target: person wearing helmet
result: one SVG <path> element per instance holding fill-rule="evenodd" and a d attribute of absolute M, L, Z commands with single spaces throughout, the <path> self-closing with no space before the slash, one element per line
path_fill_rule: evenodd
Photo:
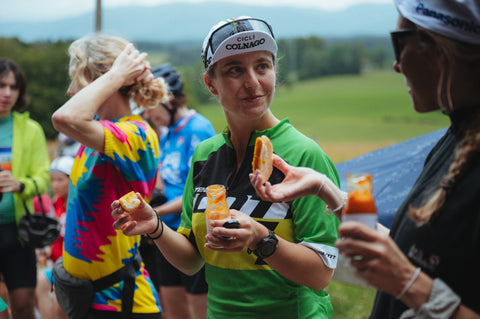
<path fill-rule="evenodd" d="M 112 202 L 112 216 L 117 220 L 113 226 L 127 235 L 148 234 L 167 259 L 184 273 L 193 274 L 204 266 L 208 288 L 208 303 L 207 318 L 224 319 L 267 318 L 297 318 L 302 319 L 331 318 L 333 314 L 330 296 L 325 290 L 331 280 L 338 256 L 335 244 L 339 222 L 336 216 L 324 214 L 326 203 L 316 196 L 303 197 L 289 202 L 275 203 L 261 200 L 250 182 L 249 175 L 252 171 L 252 163 L 256 138 L 265 135 L 271 140 L 273 151 L 295 166 L 309 166 L 326 175 L 338 186 L 339 177 L 333 163 L 316 142 L 302 134 L 291 125 L 288 119 L 279 120 L 273 114 L 270 106 L 274 98 L 276 82 L 276 60 L 277 46 L 271 26 L 265 21 L 250 17 L 222 20 L 212 28 L 203 42 L 202 57 L 205 68 L 205 83 L 210 92 L 217 97 L 223 108 L 228 126 L 224 131 L 199 144 L 195 150 L 182 198 L 183 206 L 180 225 L 176 232 L 157 219 L 150 206 L 143 202 L 135 215 L 126 214 L 117 201 Z M 208 220 L 208 227 L 212 230 L 207 235 L 206 204 L 206 188 L 214 184 L 224 185 L 231 216 L 238 223 L 229 224 L 240 228 L 226 228 L 223 220 Z M 272 184 L 280 183 L 285 177 L 280 170 L 274 169 L 269 180 Z"/>
<path fill-rule="evenodd" d="M 215 131 L 209 120 L 187 106 L 187 97 L 183 90 L 183 82 L 177 70 L 168 63 L 152 67 L 151 71 L 155 78 L 162 77 L 169 86 L 169 100 L 164 103 L 159 103 L 156 108 L 146 108 L 142 115 L 158 133 L 161 127 L 167 127 L 166 132 L 160 137 L 160 154 L 159 178 L 163 183 L 163 191 L 168 202 L 158 206 L 152 204 L 164 223 L 174 230 L 179 228 L 182 209 L 182 195 L 190 168 L 193 152 L 199 143 L 215 135 Z M 170 264 L 149 238 L 144 237 L 148 241 L 141 245 L 142 256 L 154 283 L 160 290 L 160 297 L 163 313 L 168 318 L 205 318 L 207 305 L 207 286 L 205 279 L 204 267 L 193 276 L 187 276 Z"/>
<path fill-rule="evenodd" d="M 27 210 L 33 211 L 32 198 L 47 191 L 50 179 L 49 174 L 49 166 L 50 162 L 45 135 L 41 126 L 35 121 L 29 118 L 28 112 L 21 113 L 28 104 L 27 83 L 26 77 L 21 69 L 14 61 L 0 57 L 0 225 L 0 271 L 9 294 L 9 305 L 13 318 L 34 319 L 34 314 L 37 265 L 34 247 L 28 246 L 19 238 L 18 225 L 21 218 L 26 214 Z"/>
<path fill-rule="evenodd" d="M 61 228 L 60 234 L 58 238 L 49 248 L 50 253 L 46 256 L 52 264 L 62 255 L 65 230 L 66 216 L 66 207 L 68 195 L 70 176 L 74 161 L 72 156 L 65 155 L 57 157 L 53 160 L 50 166 L 51 187 L 54 197 L 53 205 L 55 216 L 60 222 Z M 52 290 L 53 280 L 52 268 L 47 263 L 47 267 L 38 272 L 37 280 L 36 295 L 37 306 L 42 318 L 69 318 L 66 314 L 60 307 L 55 297 L 52 298 L 50 291 Z"/>

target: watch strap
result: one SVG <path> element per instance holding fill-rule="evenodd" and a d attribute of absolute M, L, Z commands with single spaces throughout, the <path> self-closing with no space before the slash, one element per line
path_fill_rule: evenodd
<path fill-rule="evenodd" d="M 275 234 L 272 230 L 268 229 L 269 233 L 269 235 L 261 240 L 256 246 L 256 249 L 252 252 L 258 257 L 264 259 L 272 256 L 276 251 L 278 247 L 278 239 Z M 269 252 L 264 250 L 269 249 Z"/>

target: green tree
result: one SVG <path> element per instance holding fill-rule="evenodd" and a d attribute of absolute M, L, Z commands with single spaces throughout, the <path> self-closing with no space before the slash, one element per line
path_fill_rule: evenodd
<path fill-rule="evenodd" d="M 359 44 L 354 44 L 342 43 L 335 46 L 329 50 L 328 57 L 328 74 L 360 74 L 362 69 L 362 65 L 363 47 Z"/>
<path fill-rule="evenodd" d="M 66 89 L 69 83 L 68 70 L 69 58 L 67 54 L 67 50 L 70 42 L 61 41 L 55 42 L 39 42 L 31 44 L 24 43 L 15 38 L 9 39 L 2 38 L 0 41 L 0 56 L 12 59 L 23 69 L 27 79 L 27 91 L 30 96 L 31 101 L 27 108 L 32 118 L 41 124 L 48 139 L 54 139 L 57 134 L 51 122 L 51 117 L 53 113 L 59 106 L 63 105 L 68 98 L 66 94 Z"/>

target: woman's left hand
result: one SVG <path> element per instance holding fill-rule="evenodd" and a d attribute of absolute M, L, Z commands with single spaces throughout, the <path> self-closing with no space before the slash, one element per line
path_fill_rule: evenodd
<path fill-rule="evenodd" d="M 11 171 L 7 170 L 3 170 L 1 171 L 0 172 L 0 188 L 2 193 L 6 193 L 11 192 L 11 193 L 20 191 L 21 187 L 21 183 L 13 177 Z"/>
<path fill-rule="evenodd" d="M 125 48 L 118 56 L 115 61 L 111 68 L 110 72 L 118 72 L 125 77 L 124 85 L 131 85 L 137 82 L 147 82 L 153 80 L 153 75 L 150 70 L 150 66 L 149 62 L 145 60 L 147 56 L 146 52 L 140 53 L 130 42 Z"/>
<path fill-rule="evenodd" d="M 308 195 L 314 195 L 318 190 L 317 181 L 320 185 L 325 177 L 326 176 L 317 172 L 310 168 L 304 167 L 295 167 L 290 165 L 279 156 L 273 153 L 273 166 L 280 170 L 285 176 L 282 182 L 278 184 L 272 185 L 268 181 L 263 184 L 263 178 L 260 177 L 261 174 L 258 169 L 253 175 L 252 172 L 249 176 L 251 183 L 255 190 L 258 196 L 264 200 L 272 202 L 289 201 Z"/>
<path fill-rule="evenodd" d="M 371 285 L 380 290 L 394 296 L 398 295 L 409 281 L 416 268 L 401 251 L 390 236 L 378 232 L 359 222 L 343 222 L 339 228 L 339 240 L 335 243 L 341 253 L 351 258 L 351 265 L 356 268 L 358 276 L 364 279 Z"/>
<path fill-rule="evenodd" d="M 147 204 L 137 191 L 136 196 L 141 202 L 137 210 L 131 213 L 124 211 L 118 199 L 111 203 L 112 216 L 115 220 L 112 227 L 117 230 L 121 230 L 125 235 L 129 236 L 140 235 L 154 232 L 158 224 L 158 216 L 151 206 Z"/>
<path fill-rule="evenodd" d="M 226 220 L 212 220 L 208 221 L 213 228 L 211 233 L 206 235 L 207 242 L 204 246 L 210 249 L 218 251 L 231 252 L 238 252 L 243 251 L 246 247 L 253 249 L 260 240 L 268 235 L 268 230 L 262 225 L 257 222 L 247 215 L 239 211 L 231 209 L 231 219 L 238 221 L 240 225 L 240 228 L 228 228 L 222 227 Z M 266 236 L 262 232 L 262 227 L 265 229 Z M 219 246 L 223 248 L 214 247 L 216 246 Z"/>

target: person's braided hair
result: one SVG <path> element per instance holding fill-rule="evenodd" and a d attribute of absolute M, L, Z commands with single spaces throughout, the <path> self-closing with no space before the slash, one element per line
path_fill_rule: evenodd
<path fill-rule="evenodd" d="M 443 178 L 438 189 L 432 195 L 428 200 L 425 205 L 419 208 L 410 207 L 410 213 L 411 217 L 419 226 L 427 223 L 431 220 L 444 204 L 446 198 L 450 191 L 464 176 L 470 169 L 474 165 L 478 163 L 480 156 L 480 109 L 473 114 L 468 128 L 466 128 L 465 135 L 456 148 L 453 162 L 450 166 L 448 172 Z"/>
<path fill-rule="evenodd" d="M 462 139 L 456 148 L 453 162 L 450 167 L 447 174 L 443 178 L 438 189 L 433 193 L 423 206 L 418 208 L 410 206 L 410 215 L 417 225 L 423 225 L 431 220 L 444 204 L 446 197 L 450 191 L 478 160 L 480 156 L 480 105 L 465 106 L 469 110 L 463 110 L 453 105 L 452 86 L 452 76 L 454 69 L 460 66 L 469 72 L 474 75 L 480 75 L 480 51 L 478 46 L 463 43 L 437 35 L 425 29 L 418 27 L 428 38 L 427 42 L 433 43 L 439 53 L 444 59 L 444 67 L 441 72 L 437 89 L 437 96 L 439 101 L 440 107 L 445 114 L 452 114 L 456 112 L 469 112 L 468 116 L 461 128 L 463 132 Z"/>

